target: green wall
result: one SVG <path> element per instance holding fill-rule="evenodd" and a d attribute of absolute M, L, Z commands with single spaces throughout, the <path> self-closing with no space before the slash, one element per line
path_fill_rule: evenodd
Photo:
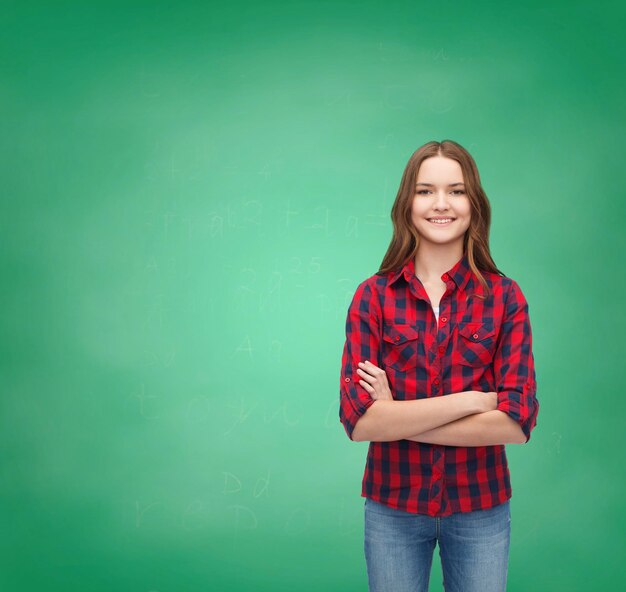
<path fill-rule="evenodd" d="M 455 139 L 474 154 L 493 210 L 491 246 L 496 265 L 521 285 L 530 304 L 541 412 L 529 446 L 508 446 L 513 488 L 509 591 L 587 591 L 624 587 L 624 406 L 624 165 L 624 3 L 614 2 L 499 3 L 331 2 L 16 2 L 1 3 L 0 16 L 2 342 L 0 433 L 0 589 L 10 591 L 366 591 L 361 487 L 367 444 L 349 442 L 338 419 L 339 372 L 347 307 L 358 283 L 377 271 L 391 236 L 390 211 L 404 166 L 413 150 L 429 140 Z M 435 551 L 430 590 L 441 590 L 441 566 Z"/>

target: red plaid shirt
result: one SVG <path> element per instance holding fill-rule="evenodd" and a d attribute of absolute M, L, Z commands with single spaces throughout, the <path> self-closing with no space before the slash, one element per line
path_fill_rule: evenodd
<path fill-rule="evenodd" d="M 464 255 L 442 278 L 448 288 L 441 300 L 438 324 L 423 284 L 416 276 L 413 257 L 400 270 L 370 277 L 358 286 L 348 311 L 341 373 L 339 417 L 350 440 L 357 421 L 374 401 L 359 383 L 358 363 L 368 359 L 385 371 L 394 400 L 408 400 L 439 396 L 469 390 L 498 392 L 498 408 L 519 423 L 528 440 L 535 425 L 539 408 L 536 386 L 531 330 L 527 301 L 515 280 L 489 272 L 482 272 L 493 293 L 483 300 L 473 296 L 484 291 Z M 361 496 L 407 512 L 437 516 L 490 508 L 506 501 L 512 494 L 505 445 L 466 447 L 433 444 L 404 440 L 369 443 Z"/>

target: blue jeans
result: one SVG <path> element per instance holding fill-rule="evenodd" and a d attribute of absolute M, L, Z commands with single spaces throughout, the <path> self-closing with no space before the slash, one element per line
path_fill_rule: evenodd
<path fill-rule="evenodd" d="M 442 564 L 444 591 L 449 592 L 505 592 L 507 579 L 510 533 L 510 500 L 489 509 L 458 513 L 443 517 L 435 517 L 411 513 L 391 508 L 365 497 L 364 511 L 365 517 L 365 533 L 364 546 L 370 592 L 428 592 L 428 587 L 434 548 L 437 541 Z"/>

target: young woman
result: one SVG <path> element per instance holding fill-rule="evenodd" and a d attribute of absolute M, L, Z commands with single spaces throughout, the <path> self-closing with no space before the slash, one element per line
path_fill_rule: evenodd
<path fill-rule="evenodd" d="M 510 534 L 510 499 L 512 495 L 505 445 L 528 442 L 539 411 L 528 304 L 518 284 L 498 270 L 489 252 L 490 204 L 482 188 L 476 164 L 466 149 L 450 140 L 425 144 L 409 158 L 392 210 L 393 236 L 379 271 L 358 286 L 348 312 L 342 363 L 339 416 L 350 440 L 370 442 L 362 485 L 365 525 L 364 546 L 370 592 L 427 591 L 434 548 L 438 542 L 445 588 L 447 592 L 500 592 L 506 589 Z"/>

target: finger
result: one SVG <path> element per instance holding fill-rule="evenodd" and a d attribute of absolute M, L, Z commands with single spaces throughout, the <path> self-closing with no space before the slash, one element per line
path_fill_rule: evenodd
<path fill-rule="evenodd" d="M 369 392 L 375 392 L 375 390 L 373 387 L 363 380 L 360 380 L 359 383 Z"/>
<path fill-rule="evenodd" d="M 376 370 L 382 370 L 374 364 L 372 363 L 368 360 L 367 360 L 363 363 L 359 363 L 360 366 L 367 369 L 371 371 L 375 369 Z"/>
<path fill-rule="evenodd" d="M 366 370 L 363 372 L 368 372 L 372 378 L 371 382 L 373 383 L 382 380 L 386 382 L 387 378 L 386 374 L 384 370 L 370 363 L 369 366 L 365 366 Z M 362 363 L 359 365 L 364 366 Z"/>
<path fill-rule="evenodd" d="M 383 372 L 382 368 L 379 367 L 370 361 L 368 360 L 366 360 L 367 367 L 375 371 L 379 372 Z"/>
<path fill-rule="evenodd" d="M 363 370 L 359 368 L 358 370 L 357 368 L 357 372 L 361 377 L 362 375 L 365 379 L 366 380 L 372 381 L 372 382 L 376 380 L 376 378 L 368 374 Z"/>

